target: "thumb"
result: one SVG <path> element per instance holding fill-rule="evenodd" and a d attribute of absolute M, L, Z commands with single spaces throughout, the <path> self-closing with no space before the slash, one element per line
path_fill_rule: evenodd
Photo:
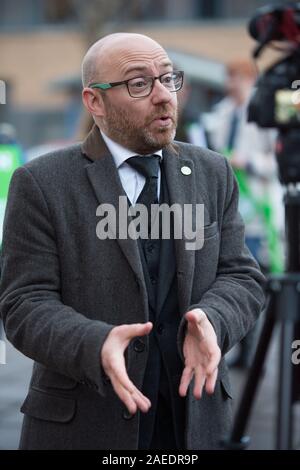
<path fill-rule="evenodd" d="M 188 311 L 185 315 L 185 318 L 187 321 L 196 325 L 197 324 L 199 325 L 204 318 L 206 318 L 206 316 L 204 312 L 202 310 L 198 309 Z"/>
<path fill-rule="evenodd" d="M 185 318 L 189 324 L 190 323 L 196 324 L 198 320 L 198 319 L 194 311 L 193 310 L 188 312 L 187 312 L 185 316 Z"/>
<path fill-rule="evenodd" d="M 136 324 L 126 325 L 126 331 L 124 331 L 126 338 L 130 340 L 131 339 L 138 336 L 144 336 L 149 334 L 153 326 L 154 325 L 150 322 L 146 322 L 148 323 L 140 324 Z"/>

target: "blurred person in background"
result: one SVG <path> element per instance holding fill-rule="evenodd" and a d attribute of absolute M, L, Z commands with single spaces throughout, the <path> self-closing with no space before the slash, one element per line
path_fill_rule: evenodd
<path fill-rule="evenodd" d="M 226 95 L 214 108 L 212 112 L 206 115 L 204 120 L 209 147 L 227 156 L 233 168 L 239 184 L 240 197 L 239 202 L 239 209 L 245 223 L 245 237 L 246 243 L 251 252 L 265 272 L 281 272 L 283 268 L 282 236 L 283 228 L 282 190 L 277 178 L 277 165 L 274 153 L 275 149 L 276 131 L 268 129 L 261 129 L 255 123 L 247 121 L 247 108 L 256 76 L 253 63 L 246 59 L 236 58 L 227 65 L 227 77 L 225 87 Z M 251 363 L 257 336 L 257 325 L 241 342 L 240 351 L 236 359 L 232 361 L 232 365 L 243 367 L 248 367 Z"/>

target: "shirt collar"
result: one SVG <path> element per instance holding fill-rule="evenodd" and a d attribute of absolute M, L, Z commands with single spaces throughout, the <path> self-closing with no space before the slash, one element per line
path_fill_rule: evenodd
<path fill-rule="evenodd" d="M 133 156 L 136 156 L 137 154 L 131 150 L 127 149 L 111 139 L 100 129 L 101 134 L 107 146 L 113 157 L 116 167 L 118 168 L 129 158 Z M 154 154 L 160 156 L 161 161 L 162 159 L 162 149 L 157 151 Z"/>

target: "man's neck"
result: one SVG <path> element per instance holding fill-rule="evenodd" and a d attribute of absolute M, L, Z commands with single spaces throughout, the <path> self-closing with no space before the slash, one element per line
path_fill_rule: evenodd
<path fill-rule="evenodd" d="M 119 152 L 126 153 L 130 153 L 131 155 L 135 155 L 140 154 L 139 152 L 124 146 L 118 142 L 114 140 L 109 136 L 103 130 L 99 128 L 102 136 L 105 142 L 110 150 L 112 146 L 113 147 Z M 144 155 L 149 155 L 154 153 L 158 155 L 162 156 L 162 149 L 160 149 L 154 152 L 147 153 Z"/>

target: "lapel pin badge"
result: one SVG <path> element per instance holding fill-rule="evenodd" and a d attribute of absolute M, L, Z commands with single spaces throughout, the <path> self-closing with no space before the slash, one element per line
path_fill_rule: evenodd
<path fill-rule="evenodd" d="M 192 173 L 191 168 L 187 166 L 183 166 L 182 168 L 181 166 L 181 173 L 184 175 L 190 175 Z"/>

